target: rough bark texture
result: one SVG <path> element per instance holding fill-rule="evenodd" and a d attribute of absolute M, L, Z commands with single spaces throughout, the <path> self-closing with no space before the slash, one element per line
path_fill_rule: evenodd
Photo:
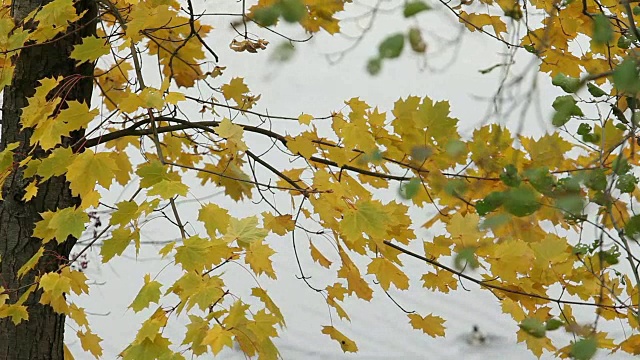
<path fill-rule="evenodd" d="M 72 197 L 64 177 L 53 178 L 40 186 L 37 196 L 30 202 L 22 201 L 25 186 L 31 181 L 23 178 L 21 170 L 16 165 L 2 188 L 3 199 L 0 203 L 0 283 L 8 292 L 10 303 L 15 303 L 34 281 L 35 277 L 46 272 L 56 271 L 62 260 L 68 258 L 76 239 L 69 239 L 59 246 L 55 241 L 47 244 L 47 250 L 34 271 L 21 278 L 16 277 L 18 269 L 37 252 L 41 245 L 39 240 L 32 237 L 35 223 L 41 219 L 39 213 L 77 205 L 80 199 Z M 0 140 L 0 151 L 12 142 L 19 142 L 20 146 L 15 151 L 15 164 L 22 160 L 26 154 L 32 152 L 29 142 L 32 130 L 21 131 L 19 120 L 22 108 L 27 105 L 27 98 L 33 95 L 40 79 L 47 77 L 68 76 L 76 74 L 85 76 L 66 94 L 66 99 L 90 102 L 92 87 L 93 64 L 78 66 L 69 56 L 74 44 L 80 43 L 82 37 L 95 33 L 97 11 L 93 0 L 81 0 L 76 6 L 78 12 L 88 10 L 82 20 L 70 27 L 71 35 L 64 36 L 49 44 L 24 48 L 18 57 L 12 84 L 3 90 L 2 129 Z M 65 317 L 54 312 L 50 306 L 39 305 L 40 291 L 33 292 L 24 304 L 28 307 L 29 320 L 15 326 L 10 318 L 0 319 L 0 360 L 63 360 L 63 341 Z M 12 15 L 18 24 L 29 12 L 50 1 L 34 0 L 13 0 Z M 80 131 L 64 141 L 66 146 L 77 141 L 84 135 Z M 34 153 L 36 157 L 45 155 L 42 150 L 37 149 Z"/>

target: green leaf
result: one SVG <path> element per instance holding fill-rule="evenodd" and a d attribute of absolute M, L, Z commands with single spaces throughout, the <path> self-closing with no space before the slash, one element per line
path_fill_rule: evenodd
<path fill-rule="evenodd" d="M 611 205 L 611 201 L 610 196 L 601 191 L 597 191 L 592 197 L 590 200 L 595 203 L 601 206 L 607 206 Z"/>
<path fill-rule="evenodd" d="M 553 191 L 556 184 L 555 178 L 551 175 L 547 167 L 537 167 L 539 168 L 529 169 L 525 171 L 525 175 L 529 180 L 530 184 L 539 192 L 546 195 L 550 195 Z"/>
<path fill-rule="evenodd" d="M 501 206 L 505 198 L 505 192 L 493 192 L 489 194 L 482 200 L 477 201 L 475 205 L 476 210 L 480 216 L 484 216 L 489 213 Z"/>
<path fill-rule="evenodd" d="M 622 49 L 629 49 L 632 43 L 631 38 L 630 40 L 627 36 L 621 35 L 623 36 L 620 36 L 617 42 L 617 46 Z"/>
<path fill-rule="evenodd" d="M 582 181 L 577 177 L 569 177 L 565 178 L 558 179 L 557 186 L 558 193 L 579 193 L 581 189 L 580 182 Z"/>
<path fill-rule="evenodd" d="M 405 4 L 403 13 L 405 18 L 411 17 L 419 13 L 425 11 L 433 9 L 429 5 L 422 1 L 418 0 L 416 1 L 412 1 L 408 2 Z"/>
<path fill-rule="evenodd" d="M 516 2 L 513 6 L 512 8 L 504 10 L 504 15 L 513 19 L 517 21 L 523 18 L 523 13 L 520 4 Z"/>
<path fill-rule="evenodd" d="M 88 61 L 92 62 L 96 60 L 100 57 L 106 55 L 110 53 L 111 46 L 103 39 L 98 38 L 94 36 L 90 36 L 82 39 L 82 44 L 75 45 L 73 50 L 69 56 L 69 57 L 78 61 L 78 65 Z"/>
<path fill-rule="evenodd" d="M 509 222 L 511 215 L 503 213 L 499 213 L 497 214 L 491 215 L 485 218 L 479 226 L 479 229 L 484 230 L 490 229 L 493 230 L 497 229 L 503 225 Z"/>
<path fill-rule="evenodd" d="M 579 78 L 568 77 L 561 73 L 552 78 L 552 83 L 554 86 L 558 86 L 568 93 L 575 93 L 580 88 L 581 82 Z"/>
<path fill-rule="evenodd" d="M 619 91 L 629 93 L 637 93 L 640 89 L 640 83 L 639 74 L 636 63 L 634 60 L 627 58 L 614 70 L 613 75 L 613 79 L 614 85 Z"/>
<path fill-rule="evenodd" d="M 379 54 L 380 58 L 395 58 L 399 57 L 402 52 L 404 45 L 404 35 L 400 33 L 400 34 L 391 35 L 384 40 L 379 46 Z"/>
<path fill-rule="evenodd" d="M 591 189 L 598 191 L 602 191 L 606 189 L 607 184 L 607 180 L 606 175 L 603 169 L 595 169 L 587 172 L 586 176 L 585 185 Z"/>
<path fill-rule="evenodd" d="M 102 262 L 105 263 L 117 255 L 121 255 L 124 251 L 131 243 L 133 240 L 139 247 L 140 236 L 139 229 L 134 231 L 124 228 L 116 228 L 112 233 L 111 238 L 104 241 L 102 246 L 100 249 L 100 253 L 102 257 Z"/>
<path fill-rule="evenodd" d="M 161 295 L 160 289 L 162 285 L 158 282 L 154 280 L 150 280 L 150 275 L 146 274 L 144 278 L 144 284 L 143 286 L 129 307 L 136 313 L 148 307 L 151 302 L 158 303 Z"/>
<path fill-rule="evenodd" d="M 596 339 L 590 337 L 588 338 L 582 339 L 574 343 L 571 347 L 570 355 L 571 355 L 573 359 L 578 360 L 590 360 L 594 356 L 597 351 L 598 344 Z"/>
<path fill-rule="evenodd" d="M 71 236 L 75 238 L 79 238 L 85 230 L 85 224 L 89 221 L 89 217 L 83 209 L 79 208 L 64 208 L 53 213 L 53 215 L 48 225 L 49 228 L 55 231 L 55 237 L 57 242 L 60 243 L 66 241 L 67 237 Z"/>
<path fill-rule="evenodd" d="M 564 96 L 560 96 L 555 99 L 552 106 L 556 111 L 553 117 L 552 122 L 553 125 L 558 127 L 564 125 L 569 121 L 572 116 L 582 116 L 584 115 L 580 108 L 576 104 L 576 100 L 570 95 L 566 95 Z"/>
<path fill-rule="evenodd" d="M 429 147 L 425 146 L 414 146 L 411 150 L 411 155 L 412 159 L 418 162 L 423 162 L 427 159 L 433 154 L 433 150 Z"/>
<path fill-rule="evenodd" d="M 533 45 L 525 45 L 523 46 L 526 51 L 530 53 L 535 54 L 537 55 L 537 51 Z"/>
<path fill-rule="evenodd" d="M 618 156 L 612 163 L 611 166 L 615 174 L 620 175 L 627 173 L 631 168 L 626 158 L 622 156 Z"/>
<path fill-rule="evenodd" d="M 183 244 L 176 249 L 175 260 L 176 264 L 180 264 L 185 271 L 201 271 L 205 265 L 204 263 L 209 255 L 210 249 L 212 246 L 211 242 L 198 236 L 193 236 L 184 240 Z"/>
<path fill-rule="evenodd" d="M 589 124 L 585 123 L 581 123 L 578 128 L 577 133 L 579 135 L 585 135 L 591 132 L 592 128 Z"/>
<path fill-rule="evenodd" d="M 277 21 L 280 15 L 280 11 L 279 7 L 275 6 L 268 6 L 270 7 L 259 8 L 253 12 L 253 20 L 259 25 L 263 27 L 267 27 L 276 24 Z"/>
<path fill-rule="evenodd" d="M 467 267 L 471 267 L 471 269 L 475 269 L 479 267 L 479 263 L 475 255 L 475 248 L 471 247 L 467 247 L 458 252 L 454 260 L 454 264 L 457 270 L 461 270 Z"/>
<path fill-rule="evenodd" d="M 627 222 L 624 229 L 626 236 L 636 239 L 640 234 L 640 215 L 633 215 Z"/>
<path fill-rule="evenodd" d="M 123 201 L 116 204 L 117 210 L 112 213 L 110 223 L 113 225 L 119 224 L 120 225 L 125 225 L 133 220 L 138 212 L 138 204 L 134 201 Z"/>
<path fill-rule="evenodd" d="M 608 250 L 599 252 L 599 254 L 603 260 L 607 263 L 611 265 L 615 265 L 619 263 L 619 258 L 621 254 L 618 248 L 614 247 L 609 249 Z"/>
<path fill-rule="evenodd" d="M 270 59 L 277 62 L 286 62 L 290 60 L 294 56 L 295 52 L 295 48 L 290 41 L 285 41 L 276 46 L 270 58 Z"/>
<path fill-rule="evenodd" d="M 506 192 L 506 196 L 504 200 L 503 206 L 506 211 L 515 216 L 520 217 L 527 216 L 532 214 L 539 209 L 541 205 L 538 200 L 533 190 L 527 187 L 521 187 L 517 188 L 513 188 Z"/>
<path fill-rule="evenodd" d="M 425 53 L 427 46 L 423 39 L 422 34 L 419 28 L 414 27 L 409 30 L 408 36 L 410 45 L 413 51 L 419 53 Z"/>
<path fill-rule="evenodd" d="M 589 246 L 585 244 L 577 244 L 572 250 L 572 254 L 577 255 L 587 255 L 589 252 Z M 548 329 L 546 330 L 550 330 L 552 329 Z"/>
<path fill-rule="evenodd" d="M 456 157 L 462 154 L 466 151 L 466 144 L 462 141 L 455 139 L 451 139 L 453 140 L 448 141 L 445 147 L 445 150 L 448 155 L 452 157 Z"/>
<path fill-rule="evenodd" d="M 601 138 L 600 135 L 600 134 L 589 133 L 582 136 L 582 140 L 585 142 L 594 143 L 592 144 L 597 144 L 599 143 Z"/>
<path fill-rule="evenodd" d="M 542 338 L 545 336 L 546 330 L 545 324 L 539 320 L 535 318 L 525 318 L 519 325 L 520 328 L 528 334 L 533 336 L 537 338 Z"/>
<path fill-rule="evenodd" d="M 620 176 L 619 177 L 615 187 L 623 193 L 630 193 L 634 191 L 636 186 L 638 182 L 638 178 L 631 174 L 624 174 Z"/>
<path fill-rule="evenodd" d="M 608 94 L 606 92 L 595 85 L 594 85 L 591 83 L 587 83 L 587 88 L 590 94 L 595 97 L 600 97 L 605 96 Z"/>
<path fill-rule="evenodd" d="M 278 5 L 282 16 L 285 21 L 292 23 L 300 21 L 307 13 L 306 8 L 304 4 L 301 0 L 280 0 Z"/>
<path fill-rule="evenodd" d="M 369 59 L 367 65 L 367 72 L 371 75 L 376 75 L 381 71 L 382 67 L 382 59 L 378 57 L 377 57 Z"/>
<path fill-rule="evenodd" d="M 401 197 L 408 200 L 412 199 L 418 192 L 422 185 L 421 180 L 417 178 L 412 178 L 409 182 L 401 184 L 399 191 Z"/>
<path fill-rule="evenodd" d="M 555 330 L 559 328 L 564 325 L 563 321 L 553 318 L 548 320 L 547 320 L 545 324 L 545 328 L 547 331 L 551 331 Z"/>
<path fill-rule="evenodd" d="M 230 218 L 225 234 L 223 239 L 228 243 L 236 240 L 238 244 L 243 247 L 248 247 L 251 243 L 262 241 L 269 232 L 258 225 L 258 219 L 256 215 L 242 219 Z M 379 209 L 376 205 L 380 204 L 376 202 L 364 202 L 360 204 L 358 214 L 362 222 L 354 226 L 361 230 L 368 225 L 373 226 L 377 229 L 384 228 L 384 214 L 380 217 Z M 345 214 L 345 219 L 348 217 Z"/>
<path fill-rule="evenodd" d="M 629 122 L 623 112 L 618 107 L 613 104 L 610 104 L 611 109 L 614 115 L 621 123 L 628 124 Z"/>
<path fill-rule="evenodd" d="M 467 182 L 459 179 L 454 179 L 456 180 L 451 180 L 446 183 L 444 187 L 444 191 L 448 194 L 452 196 L 460 197 L 461 196 L 467 191 L 468 187 L 468 186 Z"/>
<path fill-rule="evenodd" d="M 572 216 L 577 216 L 582 214 L 585 206 L 583 197 L 579 195 L 569 195 L 567 196 L 563 196 L 556 199 L 555 204 L 556 207 Z"/>
<path fill-rule="evenodd" d="M 603 13 L 598 13 L 593 17 L 594 21 L 594 30 L 592 38 L 595 43 L 599 44 L 603 44 L 607 43 L 613 39 L 613 31 L 609 20 Z"/>
<path fill-rule="evenodd" d="M 521 179 L 518 173 L 517 168 L 512 164 L 508 164 L 504 169 L 500 176 L 501 181 L 506 185 L 512 187 L 516 187 L 520 185 Z"/>

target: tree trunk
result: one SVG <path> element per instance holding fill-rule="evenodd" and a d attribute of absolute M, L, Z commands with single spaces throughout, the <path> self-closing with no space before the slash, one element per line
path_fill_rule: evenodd
<path fill-rule="evenodd" d="M 2 189 L 3 200 L 0 200 L 0 280 L 9 298 L 8 303 L 15 303 L 34 281 L 35 277 L 46 272 L 56 271 L 61 263 L 68 258 L 75 241 L 71 238 L 59 245 L 54 240 L 47 245 L 47 250 L 34 270 L 20 279 L 16 274 L 21 266 L 35 254 L 41 246 L 41 242 L 32 236 L 36 221 L 42 220 L 39 213 L 79 205 L 79 199 L 73 197 L 64 176 L 51 179 L 40 185 L 37 196 L 28 202 L 22 201 L 25 186 L 31 181 L 23 178 L 23 171 L 16 166 L 29 152 L 36 158 L 46 154 L 40 149 L 32 150 L 29 144 L 32 129 L 21 130 L 20 121 L 21 109 L 27 105 L 27 98 L 33 95 L 40 79 L 47 77 L 78 75 L 84 76 L 65 96 L 65 100 L 75 100 L 90 103 L 93 85 L 92 78 L 94 65 L 86 63 L 76 67 L 76 62 L 68 57 L 74 45 L 81 43 L 81 38 L 95 33 L 97 10 L 94 0 L 81 0 L 75 5 L 78 12 L 88 10 L 83 18 L 68 28 L 69 35 L 59 36 L 57 40 L 45 45 L 30 46 L 23 49 L 16 61 L 16 67 L 11 85 L 3 89 L 2 130 L 0 137 L 0 152 L 13 142 L 20 142 L 19 147 L 15 151 L 14 166 Z M 40 291 L 34 291 L 23 304 L 28 308 L 29 319 L 15 326 L 10 317 L 0 319 L 0 360 L 63 360 L 63 337 L 65 329 L 65 316 L 54 312 L 50 305 L 39 305 Z M 18 25 L 34 9 L 49 2 L 48 0 L 13 0 L 12 15 Z M 69 146 L 83 137 L 83 132 L 78 131 L 70 138 L 64 139 L 63 146 Z"/>

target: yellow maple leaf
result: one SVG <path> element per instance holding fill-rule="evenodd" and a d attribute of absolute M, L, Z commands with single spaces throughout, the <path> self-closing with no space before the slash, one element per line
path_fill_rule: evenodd
<path fill-rule="evenodd" d="M 75 360 L 71 352 L 68 348 L 66 344 L 64 344 L 64 360 Z"/>
<path fill-rule="evenodd" d="M 60 275 L 65 277 L 70 280 L 70 288 L 75 294 L 79 295 L 83 293 L 88 294 L 89 292 L 89 288 L 87 284 L 88 279 L 85 274 L 81 271 L 73 270 L 69 267 L 65 267 L 60 271 Z"/>
<path fill-rule="evenodd" d="M 35 179 L 29 183 L 25 189 L 25 194 L 23 197 L 23 201 L 30 201 L 33 197 L 37 195 L 38 189 L 37 184 L 38 186 L 38 181 Z"/>
<path fill-rule="evenodd" d="M 332 326 L 323 326 L 322 333 L 330 336 L 334 340 L 338 342 L 343 352 L 357 352 L 358 348 L 355 342 L 350 339 L 343 334 L 334 327 Z"/>
<path fill-rule="evenodd" d="M 253 287 L 252 290 L 251 295 L 261 300 L 267 309 L 279 319 L 281 325 L 283 326 L 285 325 L 284 318 L 280 310 L 277 306 L 269 296 L 263 288 Z"/>
<path fill-rule="evenodd" d="M 269 245 L 260 240 L 250 242 L 245 258 L 246 263 L 249 265 L 256 275 L 266 274 L 268 276 L 273 279 L 278 279 L 273 268 L 272 260 L 270 258 L 275 252 Z"/>
<path fill-rule="evenodd" d="M 39 80 L 40 86 L 36 87 L 35 93 L 32 97 L 28 98 L 28 105 L 22 109 L 21 120 L 22 129 L 36 126 L 41 121 L 51 116 L 61 101 L 61 98 L 55 97 L 49 101 L 47 98 L 48 94 L 62 81 L 62 77 L 56 78 L 46 78 Z M 47 4 L 47 6 L 53 4 L 54 2 Z"/>
<path fill-rule="evenodd" d="M 203 185 L 210 181 L 219 186 L 224 188 L 226 194 L 236 201 L 242 200 L 246 197 L 251 199 L 254 185 L 250 177 L 243 171 L 241 167 L 244 163 L 241 157 L 234 157 L 227 155 L 215 165 L 208 163 L 204 165 L 204 171 L 198 172 L 196 176 L 200 178 Z"/>
<path fill-rule="evenodd" d="M 345 252 L 341 252 L 341 257 L 343 261 L 342 267 L 338 271 L 337 276 L 347 280 L 347 288 L 350 292 L 355 293 L 357 297 L 369 301 L 372 299 L 373 292 L 367 283 L 362 277 L 357 267 L 348 257 Z"/>
<path fill-rule="evenodd" d="M 219 325 L 215 325 L 212 329 L 208 330 L 205 336 L 202 341 L 202 343 L 210 346 L 214 355 L 218 354 L 225 346 L 232 348 L 233 344 L 232 338 L 234 334 L 229 331 L 224 329 Z"/>
<path fill-rule="evenodd" d="M 249 92 L 248 86 L 244 83 L 244 79 L 240 77 L 234 77 L 229 83 L 221 86 L 221 90 L 226 100 L 234 100 L 237 106 L 242 107 L 244 104 L 244 98 L 243 96 Z"/>
<path fill-rule="evenodd" d="M 11 317 L 13 323 L 16 325 L 20 324 L 23 320 L 27 321 L 29 318 L 26 306 L 23 305 L 13 304 L 6 305 L 0 306 L 0 318 Z"/>
<path fill-rule="evenodd" d="M 103 340 L 100 337 L 94 334 L 90 330 L 84 331 L 86 332 L 81 331 L 77 331 L 77 335 L 80 340 L 82 348 L 86 351 L 89 351 L 97 360 L 102 356 L 103 350 L 99 343 Z"/>
<path fill-rule="evenodd" d="M 35 268 L 35 266 L 44 253 L 44 247 L 40 247 L 36 253 L 26 262 L 24 264 L 18 271 L 17 274 L 20 279 L 22 277 L 31 270 Z"/>
<path fill-rule="evenodd" d="M 420 330 L 424 333 L 432 337 L 445 336 L 445 328 L 443 325 L 446 321 L 440 317 L 430 314 L 424 317 L 417 314 L 408 314 L 409 320 L 410 318 L 410 323 L 414 329 Z"/>
<path fill-rule="evenodd" d="M 448 293 L 452 290 L 456 290 L 458 286 L 458 280 L 452 276 L 454 275 L 447 271 L 442 271 L 438 270 L 435 274 L 430 272 L 425 274 L 420 278 L 423 282 L 423 287 L 427 288 L 431 290 L 437 290 L 444 293 Z"/>
<path fill-rule="evenodd" d="M 29 39 L 41 42 L 54 38 L 57 34 L 65 32 L 69 25 L 82 17 L 84 13 L 78 14 L 75 8 L 72 0 L 55 0 L 41 7 L 39 7 L 27 16 L 27 19 L 33 19 L 33 22 L 38 24 L 34 31 L 30 34 Z"/>
<path fill-rule="evenodd" d="M 496 36 L 500 37 L 502 33 L 506 33 L 507 29 L 506 24 L 501 20 L 500 16 L 493 16 L 486 14 L 478 14 L 474 13 L 470 14 L 464 11 L 461 11 L 459 17 L 459 21 L 465 25 L 470 31 L 478 31 L 478 29 L 481 29 L 486 26 L 491 26 L 493 29 Z"/>
<path fill-rule="evenodd" d="M 66 176 L 71 188 L 73 195 L 80 196 L 84 195 L 94 190 L 96 182 L 104 188 L 109 188 L 115 176 L 115 172 L 118 168 L 114 161 L 108 153 L 94 153 L 92 150 L 88 149 L 76 157 L 68 167 Z"/>
<path fill-rule="evenodd" d="M 280 235 L 284 235 L 294 230 L 295 226 L 295 222 L 290 214 L 286 214 L 275 216 L 267 211 L 262 213 L 265 228 L 276 234 Z"/>
<path fill-rule="evenodd" d="M 220 123 L 220 125 L 214 128 L 217 134 L 221 137 L 227 139 L 227 144 L 232 152 L 241 151 L 246 151 L 248 148 L 243 140 L 243 136 L 244 130 L 241 126 L 234 124 L 228 118 L 224 118 Z"/>
<path fill-rule="evenodd" d="M 33 235 L 35 237 L 41 238 L 45 243 L 55 238 L 58 243 L 66 241 L 69 236 L 79 238 L 85 230 L 85 225 L 89 220 L 89 218 L 82 208 L 64 208 L 54 212 L 48 211 L 40 214 L 44 219 L 36 223 Z"/>
<path fill-rule="evenodd" d="M 550 265 L 565 261 L 572 257 L 573 259 L 573 255 L 566 240 L 552 234 L 548 234 L 544 239 L 537 243 L 533 243 L 530 245 L 535 254 L 535 263 L 542 268 L 548 268 Z"/>
<path fill-rule="evenodd" d="M 317 150 L 316 146 L 313 141 L 303 134 L 293 138 L 287 136 L 287 141 L 286 145 L 289 150 L 294 154 L 298 154 L 302 156 L 307 159 L 309 159 L 315 154 Z"/>
<path fill-rule="evenodd" d="M 42 289 L 47 293 L 53 298 L 62 298 L 64 293 L 69 293 L 71 289 L 71 280 L 67 277 L 62 276 L 57 273 L 45 273 L 40 279 L 39 283 Z"/>
<path fill-rule="evenodd" d="M 336 310 L 336 312 L 341 319 L 346 319 L 347 321 L 351 321 L 348 315 L 344 309 L 338 304 L 336 299 L 332 297 L 327 297 L 327 304 L 332 307 Z"/>
<path fill-rule="evenodd" d="M 535 337 L 527 333 L 524 330 L 520 329 L 517 332 L 517 342 L 525 342 L 528 349 L 535 355 L 539 358 L 543 355 L 544 350 L 553 351 L 557 350 L 548 337 L 543 337 L 541 338 Z"/>
<path fill-rule="evenodd" d="M 69 313 L 69 317 L 79 326 L 83 326 L 88 329 L 89 324 L 87 319 L 86 314 L 83 308 L 81 308 L 74 304 L 71 304 L 69 307 L 70 312 Z"/>
<path fill-rule="evenodd" d="M 222 208 L 214 203 L 210 203 L 200 207 L 198 219 L 199 221 L 203 222 L 208 235 L 212 238 L 216 237 L 218 233 L 221 233 L 228 228 L 230 217 L 227 210 Z"/>
<path fill-rule="evenodd" d="M 326 268 L 328 268 L 331 266 L 332 262 L 325 257 L 313 244 L 310 240 L 309 242 L 310 250 L 310 254 L 313 260 L 322 266 Z"/>
<path fill-rule="evenodd" d="M 619 344 L 619 348 L 628 353 L 636 355 L 640 355 L 640 335 L 638 334 L 633 334 Z"/>
<path fill-rule="evenodd" d="M 409 277 L 395 265 L 385 258 L 377 257 L 379 258 L 374 258 L 367 268 L 367 273 L 375 275 L 381 287 L 385 290 L 389 290 L 390 284 L 393 283 L 396 288 L 401 290 L 405 290 L 409 288 Z"/>
<path fill-rule="evenodd" d="M 311 115 L 302 113 L 298 118 L 299 123 L 305 125 L 310 125 L 311 121 L 315 118 Z"/>

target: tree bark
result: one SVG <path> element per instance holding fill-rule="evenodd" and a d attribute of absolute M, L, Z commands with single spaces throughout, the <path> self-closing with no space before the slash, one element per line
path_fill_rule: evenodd
<path fill-rule="evenodd" d="M 80 200 L 72 196 L 64 176 L 53 178 L 39 186 L 38 194 L 31 201 L 23 202 L 24 190 L 30 179 L 23 178 L 23 171 L 17 165 L 28 153 L 37 158 L 47 154 L 40 149 L 33 150 L 30 144 L 31 129 L 21 130 L 20 119 L 21 109 L 27 105 L 27 98 L 33 95 L 40 79 L 48 77 L 79 75 L 84 76 L 68 92 L 64 91 L 64 99 L 90 103 L 93 86 L 94 64 L 88 63 L 76 67 L 76 61 L 68 57 L 74 45 L 81 43 L 81 38 L 95 33 L 97 10 L 94 0 L 80 0 L 76 5 L 77 12 L 88 11 L 82 19 L 69 27 L 68 34 L 44 45 L 29 46 L 23 49 L 17 59 L 12 83 L 3 90 L 2 127 L 0 138 L 0 152 L 10 143 L 19 142 L 19 146 L 15 151 L 14 166 L 2 189 L 2 199 L 0 203 L 0 282 L 9 298 L 8 303 L 15 303 L 39 275 L 56 270 L 68 258 L 76 240 L 71 238 L 59 245 L 54 241 L 47 244 L 45 253 L 34 270 L 21 278 L 17 276 L 18 269 L 40 249 L 41 242 L 32 236 L 36 222 L 41 220 L 40 213 L 78 205 Z M 29 319 L 15 326 L 10 317 L 0 319 L 0 360 L 63 360 L 65 316 L 54 312 L 50 305 L 39 305 L 41 291 L 34 291 L 23 304 L 28 308 Z M 12 13 L 17 25 L 22 25 L 22 20 L 32 11 L 50 0 L 13 0 Z M 63 141 L 63 146 L 69 146 L 82 138 L 84 133 L 79 131 Z"/>

